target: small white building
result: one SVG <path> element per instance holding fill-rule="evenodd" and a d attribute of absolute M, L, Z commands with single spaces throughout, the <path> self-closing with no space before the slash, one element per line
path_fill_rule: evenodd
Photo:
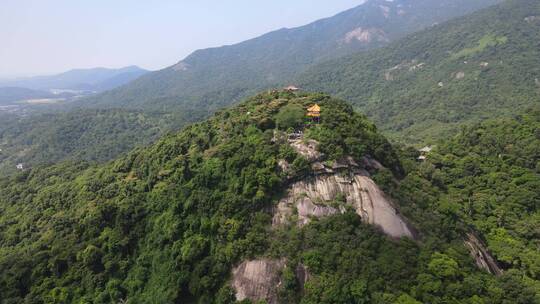
<path fill-rule="evenodd" d="M 16 169 L 19 170 L 23 170 L 24 169 L 24 165 L 21 163 L 20 163 L 16 165 Z"/>
<path fill-rule="evenodd" d="M 293 85 L 290 85 L 285 88 L 284 89 L 285 91 L 289 91 L 293 92 L 301 90 L 299 88 Z"/>
<path fill-rule="evenodd" d="M 425 161 L 427 160 L 427 156 L 433 149 L 433 147 L 429 146 L 427 146 L 423 148 L 418 151 L 422 154 L 417 158 L 418 160 L 419 161 Z"/>
<path fill-rule="evenodd" d="M 433 147 L 429 146 L 427 146 L 419 150 L 419 152 L 424 153 L 430 153 L 433 149 Z"/>

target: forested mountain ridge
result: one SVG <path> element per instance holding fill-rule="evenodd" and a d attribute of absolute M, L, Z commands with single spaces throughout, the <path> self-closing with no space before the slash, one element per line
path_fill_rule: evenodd
<path fill-rule="evenodd" d="M 177 107 L 182 110 L 191 106 L 196 106 L 210 113 L 239 99 L 271 86 L 282 85 L 294 76 L 315 63 L 360 51 L 376 48 L 416 31 L 447 20 L 499 2 L 498 0 L 445 0 L 441 1 L 421 0 L 370 0 L 361 5 L 330 18 L 320 20 L 308 25 L 291 29 L 282 29 L 238 44 L 196 51 L 174 66 L 149 74 L 126 86 L 85 101 L 87 105 L 140 108 L 149 108 L 161 110 Z"/>
<path fill-rule="evenodd" d="M 516 213 L 505 207 L 506 197 L 483 202 L 505 210 L 509 221 L 497 222 L 490 219 L 498 214 L 490 208 L 461 217 L 461 209 L 468 211 L 467 197 L 452 191 L 461 187 L 451 177 L 465 178 L 478 167 L 489 172 L 470 158 L 488 141 L 492 148 L 482 151 L 489 165 L 494 160 L 513 167 L 509 185 L 519 191 L 528 189 L 533 192 L 539 187 L 537 172 L 538 114 L 515 119 L 525 123 L 518 133 L 508 132 L 516 126 L 514 121 L 493 122 L 501 129 L 492 129 L 487 125 L 467 131 L 429 156 L 429 162 L 418 164 L 416 150 L 396 150 L 363 115 L 357 113 L 346 103 L 323 94 L 272 92 L 258 95 L 231 109 L 222 111 L 212 118 L 165 137 L 150 147 L 140 148 L 106 165 L 94 166 L 67 163 L 25 171 L 13 177 L 0 179 L 0 297 L 4 303 L 106 303 L 124 301 L 131 303 L 234 303 L 239 287 L 231 282 L 237 278 L 238 264 L 257 259 L 264 265 L 288 265 L 276 273 L 275 300 L 281 303 L 540 303 L 534 247 L 539 238 L 533 227 L 525 229 L 519 223 L 521 219 L 533 222 L 538 213 L 538 203 L 534 195 L 520 201 L 528 213 Z M 316 140 L 322 155 L 308 151 L 304 154 L 321 161 L 316 170 L 342 170 L 342 158 L 350 157 L 349 166 L 358 166 L 364 177 L 370 177 L 392 197 L 398 209 L 418 231 L 417 241 L 385 237 L 379 228 L 370 225 L 347 205 L 347 197 L 336 195 L 333 200 L 317 202 L 319 208 L 338 208 L 343 211 L 318 219 L 314 217 L 305 225 L 297 225 L 293 214 L 291 223 L 275 227 L 272 216 L 292 177 L 309 180 L 315 174 L 306 157 L 292 145 L 309 146 Z M 478 269 L 462 241 L 472 223 L 481 235 L 496 231 L 494 242 L 488 236 L 488 244 L 503 264 L 504 274 L 497 277 Z M 306 115 L 307 108 L 315 104 L 321 105 L 320 123 L 314 123 Z M 507 253 L 505 245 L 523 241 L 523 253 L 513 250 Z M 303 139 L 291 142 L 288 132 L 304 130 Z M 521 145 L 516 158 L 510 158 L 510 145 Z M 293 269 L 302 269 L 308 276 L 300 276 Z M 450 200 L 449 196 L 465 200 Z"/>
<path fill-rule="evenodd" d="M 522 112 L 528 107 L 540 103 L 540 21 L 540 2 L 533 0 L 510 0 L 496 6 L 446 23 L 409 36 L 377 51 L 361 54 L 326 62 L 315 67 L 298 78 L 298 84 L 307 89 L 325 91 L 347 99 L 373 119 L 382 130 L 405 142 L 416 142 L 439 138 L 455 133 L 461 123 L 473 123 L 486 118 L 503 117 Z"/>

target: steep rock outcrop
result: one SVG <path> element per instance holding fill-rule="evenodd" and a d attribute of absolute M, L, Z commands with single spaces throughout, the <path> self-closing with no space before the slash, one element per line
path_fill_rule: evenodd
<path fill-rule="evenodd" d="M 494 275 L 500 275 L 504 272 L 498 265 L 495 259 L 491 255 L 483 243 L 476 235 L 472 233 L 468 233 L 466 236 L 465 244 L 478 267 Z"/>
<path fill-rule="evenodd" d="M 281 274 L 284 269 L 289 266 L 285 259 L 262 259 L 245 261 L 232 270 L 232 286 L 235 291 L 235 296 L 238 301 L 242 301 L 248 299 L 252 301 L 264 301 L 269 304 L 279 303 L 279 298 L 278 294 L 281 283 Z M 306 266 L 299 264 L 294 271 L 295 275 L 300 287 L 303 288 L 304 284 L 308 281 L 311 276 Z"/>
<path fill-rule="evenodd" d="M 375 170 L 382 169 L 382 165 L 375 160 L 365 157 L 360 165 L 350 157 L 328 164 L 320 162 L 321 154 L 317 150 L 318 142 L 295 139 L 289 143 L 297 152 L 312 162 L 312 174 L 296 180 L 288 187 L 285 195 L 278 203 L 274 210 L 273 225 L 275 227 L 289 223 L 296 218 L 298 226 L 307 225 L 314 218 L 319 218 L 345 212 L 347 207 L 353 208 L 364 222 L 377 226 L 385 233 L 394 238 L 406 237 L 415 238 L 413 230 L 399 213 L 391 201 L 370 177 L 368 169 Z"/>
<path fill-rule="evenodd" d="M 373 41 L 382 42 L 388 42 L 389 40 L 386 33 L 382 29 L 376 28 L 364 28 L 360 27 L 351 31 L 346 34 L 344 39 L 343 39 L 345 43 L 350 43 L 354 41 L 358 41 L 362 43 L 369 43 Z"/>
<path fill-rule="evenodd" d="M 233 274 L 232 285 L 236 293 L 237 300 L 240 301 L 247 299 L 254 301 L 259 301 L 263 300 L 270 304 L 278 304 L 278 296 L 277 291 L 281 283 L 280 273 L 285 266 L 285 260 L 258 259 L 260 260 L 245 261 L 233 270 Z"/>
<path fill-rule="evenodd" d="M 286 196 L 280 200 L 275 210 L 273 221 L 274 226 L 282 225 L 290 222 L 296 214 L 299 227 L 308 224 L 312 218 L 319 218 L 345 212 L 347 206 L 352 207 L 364 222 L 377 226 L 388 235 L 395 238 L 406 237 L 414 238 L 414 232 L 383 192 L 368 175 L 367 171 L 359 169 L 354 170 L 346 169 L 332 169 L 334 173 L 323 173 L 295 182 L 288 188 Z"/>
<path fill-rule="evenodd" d="M 273 209 L 273 218 L 272 227 L 278 227 L 296 221 L 297 225 L 302 226 L 307 224 L 314 218 L 320 218 L 344 212 L 349 208 L 354 209 L 364 222 L 377 226 L 385 233 L 391 237 L 396 238 L 406 237 L 415 238 L 415 234 L 404 218 L 400 215 L 390 200 L 371 178 L 369 171 L 375 171 L 384 167 L 377 161 L 368 157 L 364 157 L 358 162 L 351 157 L 331 162 L 323 162 L 324 156 L 318 149 L 319 143 L 313 140 L 304 140 L 302 135 L 288 137 L 288 144 L 311 163 L 311 170 L 309 174 L 294 172 L 291 165 L 285 160 L 278 160 L 278 166 L 289 180 L 289 185 L 284 196 Z M 263 300 L 270 304 L 279 303 L 278 293 L 281 283 L 281 273 L 287 266 L 285 259 L 261 259 L 245 261 L 233 269 L 231 284 L 235 291 L 237 300 L 241 301 L 247 299 L 255 302 Z M 301 288 L 311 278 L 308 269 L 301 264 L 295 270 L 296 278 Z M 275 141 L 284 142 L 286 137 L 281 134 L 274 134 Z"/>

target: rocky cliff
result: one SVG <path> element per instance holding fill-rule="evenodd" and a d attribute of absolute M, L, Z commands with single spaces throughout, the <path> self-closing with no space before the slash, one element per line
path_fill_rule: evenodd
<path fill-rule="evenodd" d="M 241 301 L 247 299 L 255 301 L 263 300 L 270 304 L 278 303 L 277 289 L 281 283 L 280 273 L 285 266 L 285 261 L 281 260 L 259 259 L 260 260 L 245 261 L 233 270 L 233 278 L 232 285 L 236 292 L 236 300 Z"/>
<path fill-rule="evenodd" d="M 277 226 L 296 221 L 299 226 L 307 225 L 312 218 L 318 218 L 345 212 L 347 208 L 351 208 L 367 223 L 377 226 L 385 233 L 394 238 L 407 237 L 414 238 L 413 230 L 399 213 L 392 202 L 371 178 L 369 170 L 378 170 L 383 166 L 375 160 L 366 157 L 359 163 L 350 157 L 339 161 L 327 162 L 322 162 L 323 155 L 317 149 L 318 143 L 312 140 L 306 141 L 302 138 L 297 138 L 289 141 L 291 146 L 311 163 L 311 171 L 307 176 L 296 177 L 295 181 L 291 183 L 284 196 L 276 206 L 273 219 L 273 225 Z M 282 170 L 289 171 L 289 166 L 285 162 L 281 161 Z"/>
<path fill-rule="evenodd" d="M 324 154 L 318 151 L 318 142 L 304 139 L 302 134 L 288 138 L 289 145 L 310 163 L 311 170 L 302 173 L 294 172 L 291 165 L 283 159 L 279 161 L 280 168 L 288 177 L 290 182 L 283 198 L 279 200 L 273 211 L 273 219 L 272 224 L 274 228 L 292 224 L 303 226 L 309 224 L 311 220 L 345 212 L 349 209 L 353 210 L 361 217 L 364 222 L 377 226 L 386 234 L 392 238 L 399 238 L 403 237 L 416 238 L 414 230 L 399 213 L 393 203 L 371 178 L 369 171 L 375 171 L 384 168 L 379 162 L 366 156 L 359 163 L 350 156 L 338 161 L 324 162 Z M 232 280 L 231 284 L 235 291 L 237 300 L 265 301 L 270 304 L 278 303 L 278 291 L 281 284 L 280 274 L 287 265 L 287 261 L 263 258 L 243 262 L 232 271 Z M 295 272 L 298 281 L 303 285 L 309 278 L 309 270 L 300 264 Z M 276 135 L 274 140 L 284 140 L 283 136 Z"/>
<path fill-rule="evenodd" d="M 500 275 L 504 272 L 499 266 L 496 261 L 487 249 L 484 243 L 473 233 L 468 233 L 465 240 L 465 244 L 478 267 L 494 275 Z"/>

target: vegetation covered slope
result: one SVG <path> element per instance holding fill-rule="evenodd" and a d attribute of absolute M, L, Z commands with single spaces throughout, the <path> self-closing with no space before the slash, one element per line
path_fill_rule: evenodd
<path fill-rule="evenodd" d="M 498 2 L 498 0 L 445 0 L 441 1 L 421 0 L 370 0 L 363 4 L 330 18 L 324 19 L 302 27 L 290 29 L 282 29 L 238 44 L 196 51 L 174 66 L 145 76 L 126 86 L 85 101 L 87 105 L 114 106 L 160 109 L 178 107 L 182 110 L 189 105 L 195 105 L 209 112 L 213 111 L 270 86 L 283 85 L 295 75 L 315 63 L 360 51 L 376 48 L 416 31 L 457 16 L 463 15 Z"/>
<path fill-rule="evenodd" d="M 409 36 L 381 50 L 327 62 L 312 69 L 299 78 L 300 85 L 308 89 L 325 91 L 347 99 L 364 111 L 386 132 L 392 133 L 395 137 L 408 142 L 439 138 L 457 130 L 460 124 L 472 122 L 487 118 L 506 116 L 522 112 L 529 106 L 540 102 L 540 2 L 533 0 L 509 0 L 499 5 Z"/>
<path fill-rule="evenodd" d="M 441 200 L 441 206 L 455 218 L 465 219 L 466 223 L 485 236 L 489 247 L 498 260 L 506 267 L 514 267 L 520 269 L 529 276 L 536 279 L 540 279 L 540 220 L 540 107 L 528 114 L 499 120 L 491 120 L 469 128 L 464 128 L 459 136 L 442 144 L 433 159 L 422 168 L 423 172 L 448 186 Z"/>
<path fill-rule="evenodd" d="M 345 103 L 327 96 L 277 92 L 258 95 L 230 110 L 224 111 L 207 121 L 190 126 L 181 132 L 167 136 L 151 147 L 139 149 L 107 165 L 95 166 L 68 163 L 27 171 L 8 179 L 0 179 L 0 299 L 5 303 L 109 303 L 123 300 L 133 303 L 234 303 L 234 295 L 227 282 L 232 267 L 243 259 L 260 256 L 281 257 L 308 266 L 313 276 L 303 287 L 290 272 L 284 272 L 280 298 L 285 303 L 492 303 L 538 303 L 537 276 L 510 262 L 507 274 L 497 278 L 476 269 L 461 240 L 466 225 L 446 212 L 439 200 L 444 191 L 415 168 L 414 161 L 404 157 L 403 167 L 395 151 L 370 122 Z M 353 212 L 318 221 L 303 228 L 271 229 L 271 208 L 282 194 L 285 179 L 276 162 L 285 157 L 302 169 L 302 158 L 285 145 L 273 141 L 274 125 L 287 126 L 297 124 L 295 115 L 284 115 L 293 107 L 305 108 L 315 103 L 322 106 L 321 123 L 308 132 L 327 140 L 321 144 L 330 157 L 350 155 L 358 159 L 368 154 L 391 170 L 381 170 L 376 179 L 393 193 L 407 214 L 423 232 L 422 242 L 418 243 L 407 240 L 389 240 L 372 227 L 364 225 Z M 523 132 L 523 139 L 531 135 Z"/>
<path fill-rule="evenodd" d="M 26 167 L 53 163 L 68 160 L 75 160 L 97 162 L 107 161 L 139 145 L 145 145 L 151 143 L 166 131 L 172 129 L 171 121 L 178 118 L 169 114 L 119 110 L 81 110 L 64 113 L 32 115 L 28 117 L 8 116 L 0 116 L 0 174 L 14 173 L 17 164 L 21 163 Z"/>

